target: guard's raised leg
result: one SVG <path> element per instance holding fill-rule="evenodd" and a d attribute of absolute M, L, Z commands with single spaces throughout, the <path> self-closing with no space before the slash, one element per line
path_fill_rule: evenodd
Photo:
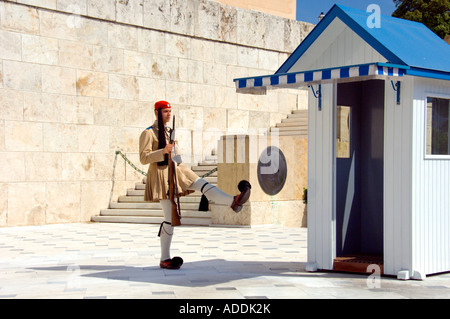
<path fill-rule="evenodd" d="M 240 212 L 244 203 L 249 199 L 251 191 L 250 192 L 251 186 L 249 182 L 244 180 L 238 184 L 238 189 L 242 192 L 236 196 L 232 196 L 224 192 L 217 187 L 209 183 L 205 180 L 199 177 L 188 189 L 199 191 L 210 200 L 211 200 L 218 204 L 222 204 L 226 205 L 230 207 L 236 212 Z"/>

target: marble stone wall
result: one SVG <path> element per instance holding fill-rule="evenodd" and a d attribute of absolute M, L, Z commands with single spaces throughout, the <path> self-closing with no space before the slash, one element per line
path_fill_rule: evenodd
<path fill-rule="evenodd" d="M 114 169 L 115 150 L 123 150 L 133 163 L 138 163 L 138 141 L 141 131 L 154 122 L 153 108 L 154 101 L 162 99 L 171 101 L 179 129 L 178 138 L 186 164 L 196 163 L 216 149 L 218 137 L 228 132 L 244 132 L 250 128 L 268 127 L 276 123 L 293 109 L 306 108 L 305 91 L 286 90 L 270 92 L 267 96 L 236 95 L 232 78 L 273 73 L 313 27 L 309 24 L 228 6 L 207 0 L 19 0 L 0 2 L 0 226 L 8 226 L 87 221 L 101 209 L 107 207 L 110 198 L 115 199 L 142 178 L 119 157 Z"/>

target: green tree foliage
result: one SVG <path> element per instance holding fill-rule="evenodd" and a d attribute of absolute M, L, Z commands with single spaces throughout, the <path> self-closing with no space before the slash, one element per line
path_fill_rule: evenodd
<path fill-rule="evenodd" d="M 420 22 L 424 24 L 435 33 L 442 38 L 450 34 L 450 0 L 393 0 L 397 9 L 393 12 L 392 16 L 409 20 Z"/>

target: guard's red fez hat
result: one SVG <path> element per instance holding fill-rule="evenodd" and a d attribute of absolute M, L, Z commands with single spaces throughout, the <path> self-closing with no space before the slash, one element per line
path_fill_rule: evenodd
<path fill-rule="evenodd" d="M 162 109 L 172 108 L 171 107 L 171 106 L 169 102 L 165 101 L 159 101 L 155 103 L 155 110 L 157 110 L 161 108 Z"/>

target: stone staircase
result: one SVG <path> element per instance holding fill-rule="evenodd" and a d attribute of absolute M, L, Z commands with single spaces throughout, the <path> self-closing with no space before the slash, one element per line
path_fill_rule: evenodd
<path fill-rule="evenodd" d="M 277 123 L 275 127 L 270 128 L 270 131 L 273 132 L 275 128 L 279 130 L 279 136 L 301 136 L 308 137 L 308 110 L 295 110 L 279 123 Z"/>
<path fill-rule="evenodd" d="M 93 216 L 91 220 L 95 222 L 124 223 L 137 223 L 160 224 L 163 220 L 163 212 L 159 203 L 147 202 L 144 201 L 144 193 L 145 185 L 143 181 L 135 184 L 135 189 L 128 189 L 126 195 L 120 196 L 117 202 L 111 202 L 108 209 L 101 209 L 99 216 Z M 195 192 L 187 196 L 180 197 L 180 202 L 182 219 L 181 222 L 185 225 L 192 225 L 209 226 L 211 222 L 211 215 L 210 211 L 198 211 L 201 196 L 201 192 Z M 192 167 L 192 170 L 201 176 L 208 172 L 217 166 L 217 157 L 207 157 L 204 162 Z M 210 184 L 217 185 L 217 171 L 205 178 Z"/>

